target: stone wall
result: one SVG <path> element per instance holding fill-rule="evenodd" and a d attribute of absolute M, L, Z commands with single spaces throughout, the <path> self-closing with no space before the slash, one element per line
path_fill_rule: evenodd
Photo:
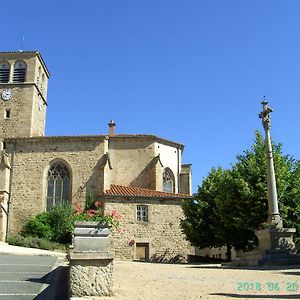
<path fill-rule="evenodd" d="M 98 195 L 111 184 L 116 184 L 156 189 L 158 181 L 162 182 L 162 169 L 155 159 L 154 138 L 109 138 L 107 150 L 105 146 L 106 136 L 100 134 L 99 136 L 47 137 L 21 138 L 15 139 L 6 139 L 9 161 L 14 161 L 12 182 L 10 216 L 9 231 L 14 232 L 19 231 L 28 218 L 46 209 L 47 177 L 47 173 L 50 166 L 56 159 L 63 162 L 69 167 L 71 175 L 71 188 L 72 200 L 84 204 L 87 192 Z M 176 151 L 175 145 L 173 150 L 169 147 L 169 151 Z M 166 208 L 165 214 L 171 216 Z M 168 228 L 164 225 L 161 232 Z M 108 149 L 109 156 L 105 155 Z M 15 150 L 15 156 L 11 158 Z M 170 208 L 174 206 L 166 205 Z"/>
<path fill-rule="evenodd" d="M 152 167 L 151 162 L 154 157 L 154 144 L 152 140 L 139 138 L 135 139 L 122 139 L 113 137 L 109 139 L 109 153 L 112 165 L 111 176 L 111 184 L 116 184 L 128 186 L 132 185 L 133 186 L 145 188 L 153 188 L 152 184 L 153 180 L 149 174 Z"/>
<path fill-rule="evenodd" d="M 0 136 L 4 137 L 19 136 L 31 136 L 32 107 L 32 103 L 33 93 L 32 85 L 28 85 L 20 84 L 21 85 L 7 86 L 0 86 L 0 92 L 7 88 L 12 88 L 12 99 L 8 101 L 0 101 L 1 116 L 0 119 L 0 127 L 1 129 Z M 11 115 L 10 119 L 4 119 L 6 109 L 10 110 Z"/>
<path fill-rule="evenodd" d="M 152 198 L 111 198 L 105 199 L 105 211 L 108 212 L 115 210 L 122 216 L 120 227 L 112 231 L 115 250 L 115 258 L 120 259 L 129 260 L 136 259 L 136 243 L 149 243 L 149 257 L 151 261 L 161 261 L 165 262 L 185 260 L 192 247 L 186 240 L 180 229 L 180 219 L 183 218 L 183 212 L 180 203 L 182 202 L 177 199 L 165 199 L 161 200 Z M 138 222 L 136 216 L 137 205 L 148 205 L 148 223 Z"/>
<path fill-rule="evenodd" d="M 100 181 L 104 171 L 101 168 L 101 159 L 103 156 L 103 136 L 90 138 L 78 138 L 74 137 L 70 138 L 44 138 L 18 139 L 16 145 L 16 153 L 14 159 L 11 200 L 10 221 L 10 231 L 15 232 L 19 231 L 24 223 L 29 217 L 45 210 L 46 204 L 47 172 L 52 161 L 58 160 L 63 161 L 70 168 L 72 184 L 71 187 L 72 201 L 76 201 L 83 204 L 85 201 L 86 193 L 91 192 L 98 195 L 101 191 Z M 8 147 L 7 151 L 12 155 L 13 149 L 13 142 Z"/>

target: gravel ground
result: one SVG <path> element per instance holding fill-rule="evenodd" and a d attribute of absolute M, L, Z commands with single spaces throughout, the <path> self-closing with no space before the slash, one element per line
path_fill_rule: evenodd
<path fill-rule="evenodd" d="M 150 263 L 115 261 L 115 288 L 116 296 L 111 297 L 91 298 L 88 299 L 135 300 L 154 300 L 203 299 L 300 299 L 300 266 L 290 267 L 271 268 L 267 269 L 261 268 L 237 268 L 223 267 L 218 264 L 203 265 L 197 264 L 180 265 L 176 264 L 158 264 Z"/>

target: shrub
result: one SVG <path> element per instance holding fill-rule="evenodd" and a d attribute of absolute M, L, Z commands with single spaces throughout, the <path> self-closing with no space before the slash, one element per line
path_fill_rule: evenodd
<path fill-rule="evenodd" d="M 85 209 L 86 211 L 93 208 L 93 206 L 95 201 L 94 200 L 94 196 L 93 194 L 89 192 L 89 194 L 88 192 L 86 196 Z"/>
<path fill-rule="evenodd" d="M 49 212 L 49 223 L 51 227 L 52 231 L 51 241 L 60 243 L 64 244 L 71 243 L 73 229 L 74 227 L 72 215 L 73 210 L 71 206 L 70 205 L 66 205 L 62 206 L 63 205 L 59 206 L 56 206 L 52 208 Z"/>
<path fill-rule="evenodd" d="M 72 240 L 72 235 L 75 221 L 95 221 L 107 224 L 112 227 L 118 227 L 121 216 L 114 210 L 108 214 L 104 214 L 103 207 L 103 203 L 95 201 L 94 202 L 92 194 L 89 194 L 86 200 L 85 209 L 81 208 L 78 204 L 75 204 L 75 209 L 73 209 L 71 205 L 65 205 L 55 206 L 49 211 L 40 213 L 34 217 L 30 218 L 28 222 L 26 223 L 22 232 L 23 237 L 17 236 L 11 236 L 9 243 L 26 247 L 34 247 L 44 249 L 49 249 L 48 242 L 64 244 L 70 244 Z"/>
<path fill-rule="evenodd" d="M 24 247 L 37 248 L 47 250 L 58 250 L 56 249 L 62 250 L 66 250 L 66 246 L 56 243 L 50 241 L 46 239 L 28 236 L 25 237 L 17 234 L 13 234 L 15 235 L 9 235 L 6 240 L 10 245 L 12 245 Z"/>
<path fill-rule="evenodd" d="M 52 235 L 52 229 L 49 220 L 49 213 L 47 212 L 43 212 L 31 218 L 25 225 L 22 232 L 22 235 L 27 236 L 35 236 L 41 238 L 51 239 Z"/>
<path fill-rule="evenodd" d="M 54 206 L 50 211 L 43 212 L 33 217 L 26 223 L 22 232 L 22 236 L 29 236 L 47 239 L 47 240 L 63 244 L 71 243 L 72 232 L 73 230 L 72 207 L 69 205 Z"/>

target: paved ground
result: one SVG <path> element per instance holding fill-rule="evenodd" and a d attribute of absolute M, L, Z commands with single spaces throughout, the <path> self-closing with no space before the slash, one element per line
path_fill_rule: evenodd
<path fill-rule="evenodd" d="M 115 261 L 115 289 L 116 295 L 112 297 L 101 297 L 75 298 L 73 299 L 126 300 L 181 300 L 204 299 L 215 300 L 232 299 L 300 299 L 300 266 L 276 267 L 267 269 L 261 268 L 236 268 L 224 267 L 218 264 L 204 265 L 193 264 L 189 265 L 161 264 L 130 262 Z M 0 300 L 67 300 L 67 292 L 68 276 L 65 254 L 35 249 L 17 247 L 6 245 L 0 243 Z"/>
<path fill-rule="evenodd" d="M 202 265 L 192 264 L 187 265 L 143 263 L 137 262 L 125 262 L 115 261 L 115 286 L 116 296 L 109 298 L 110 297 L 97 298 L 93 297 L 88 299 L 111 300 L 189 300 L 199 299 L 203 300 L 246 299 L 300 299 L 300 266 L 276 267 L 267 269 L 255 267 L 236 268 L 224 267 L 219 264 Z"/>
<path fill-rule="evenodd" d="M 67 292 L 67 272 L 64 261 L 62 258 L 47 256 L 15 255 L 0 254 L 0 300 L 30 300 L 34 299 L 45 300 L 51 299 L 60 300 L 64 300 L 68 299 Z"/>

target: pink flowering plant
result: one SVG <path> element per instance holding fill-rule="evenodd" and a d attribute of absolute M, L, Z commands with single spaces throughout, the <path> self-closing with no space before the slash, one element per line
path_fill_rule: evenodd
<path fill-rule="evenodd" d="M 95 201 L 90 204 L 89 207 L 82 208 L 78 203 L 74 204 L 74 208 L 75 208 L 73 215 L 73 221 L 95 221 L 103 224 L 107 224 L 109 227 L 113 227 L 117 228 L 120 225 L 121 215 L 115 210 L 109 213 L 104 213 L 103 204 L 103 203 L 99 201 Z"/>

